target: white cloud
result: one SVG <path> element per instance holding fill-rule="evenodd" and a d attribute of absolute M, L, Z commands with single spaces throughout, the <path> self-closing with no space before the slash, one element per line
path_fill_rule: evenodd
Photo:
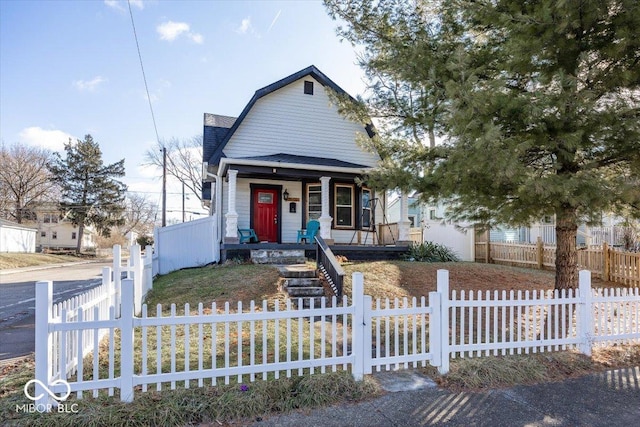
<path fill-rule="evenodd" d="M 103 83 L 107 82 L 107 79 L 101 76 L 97 76 L 91 80 L 85 81 L 81 80 L 77 80 L 72 83 L 78 90 L 83 91 L 88 91 L 92 92 L 96 90 L 98 86 Z"/>
<path fill-rule="evenodd" d="M 203 35 L 191 31 L 189 23 L 168 21 L 157 26 L 156 30 L 160 35 L 161 40 L 173 41 L 182 35 L 184 35 L 196 44 L 202 44 L 204 40 Z"/>
<path fill-rule="evenodd" d="M 247 17 L 242 20 L 240 26 L 235 31 L 241 34 L 245 34 L 248 32 L 253 32 L 253 27 L 251 23 L 251 17 Z"/>
<path fill-rule="evenodd" d="M 29 145 L 43 147 L 55 151 L 60 151 L 64 150 L 64 144 L 68 142 L 70 138 L 74 141 L 77 139 L 71 135 L 61 130 L 47 130 L 36 126 L 23 129 L 19 134 L 20 141 Z"/>
<path fill-rule="evenodd" d="M 104 4 L 109 7 L 113 9 L 121 11 L 125 11 L 125 8 L 127 4 L 126 0 L 104 0 Z M 141 10 L 144 9 L 144 4 L 142 0 L 130 0 L 131 4 Z"/>

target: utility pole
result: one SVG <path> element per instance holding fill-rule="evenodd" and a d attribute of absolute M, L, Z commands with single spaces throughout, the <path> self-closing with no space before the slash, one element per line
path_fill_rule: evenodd
<path fill-rule="evenodd" d="M 184 224 L 185 220 L 185 185 L 183 181 L 182 186 L 182 221 Z"/>
<path fill-rule="evenodd" d="M 163 160 L 163 175 L 162 196 L 162 227 L 166 227 L 166 147 L 162 146 Z"/>

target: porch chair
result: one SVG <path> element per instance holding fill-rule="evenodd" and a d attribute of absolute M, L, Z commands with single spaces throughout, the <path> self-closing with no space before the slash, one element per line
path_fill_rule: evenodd
<path fill-rule="evenodd" d="M 238 227 L 239 241 L 241 243 L 256 243 L 259 241 L 257 236 L 254 230 L 252 229 L 239 229 Z"/>
<path fill-rule="evenodd" d="M 318 232 L 320 225 L 317 220 L 312 220 L 307 223 L 307 228 L 302 230 L 297 231 L 298 235 L 297 236 L 297 243 L 301 243 L 301 240 L 305 240 L 307 243 L 311 243 Z"/>

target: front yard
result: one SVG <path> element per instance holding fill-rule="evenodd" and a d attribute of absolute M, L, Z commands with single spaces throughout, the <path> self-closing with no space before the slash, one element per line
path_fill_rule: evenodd
<path fill-rule="evenodd" d="M 297 377 L 295 369 L 292 378 L 275 379 L 273 371 L 265 382 L 259 379 L 254 383 L 231 376 L 228 384 L 191 381 L 189 390 L 178 384 L 178 390 L 170 390 L 171 384 L 163 383 L 161 392 L 151 384 L 147 392 L 137 391 L 134 403 L 122 404 L 117 397 L 100 396 L 94 399 L 86 392 L 83 400 L 69 400 L 79 405 L 79 413 L 46 415 L 16 413 L 16 405 L 24 403 L 23 386 L 33 375 L 33 360 L 28 359 L 0 368 L 0 425 L 97 425 L 105 421 L 135 425 L 182 425 L 213 422 L 220 425 L 295 409 L 327 405 L 345 400 L 363 399 L 380 394 L 380 389 L 370 377 L 364 383 L 356 383 L 347 371 L 308 376 Z M 397 261 L 343 262 L 348 276 L 345 281 L 345 296 L 351 295 L 351 273 L 364 272 L 365 293 L 376 299 L 421 297 L 436 289 L 437 269 L 449 269 L 451 290 L 547 290 L 553 288 L 554 276 L 552 272 L 474 263 L 424 263 Z M 550 353 L 459 359 L 452 359 L 450 374 L 439 376 L 433 367 L 420 368 L 443 386 L 463 390 L 469 390 L 557 380 L 614 367 L 637 366 L 640 362 L 640 345 L 599 348 L 592 359 L 571 351 Z M 147 300 L 149 316 L 155 316 L 157 304 L 162 304 L 162 316 L 170 315 L 174 303 L 180 316 L 188 302 L 192 314 L 196 314 L 199 302 L 209 311 L 214 300 L 218 309 L 228 303 L 233 311 L 240 301 L 246 310 L 253 299 L 260 308 L 262 300 L 267 300 L 270 311 L 276 303 L 283 307 L 287 296 L 278 289 L 278 271 L 269 265 L 232 264 L 184 270 L 158 278 Z M 238 342 L 256 336 L 256 359 L 260 360 L 263 350 L 270 361 L 275 351 L 281 354 L 291 351 L 296 361 L 297 351 L 308 350 L 308 341 L 319 340 L 321 332 L 329 334 L 330 319 L 315 319 L 313 328 L 304 327 L 305 333 L 298 336 L 299 321 L 292 322 L 288 331 L 284 321 L 275 324 L 282 338 L 279 349 L 272 347 L 264 349 L 259 345 L 266 323 L 256 322 L 255 330 L 247 329 L 250 325 L 230 325 L 230 341 L 211 341 L 212 325 L 205 325 L 201 333 L 196 326 L 191 328 L 192 339 L 186 338 L 184 326 L 153 327 L 136 331 L 136 373 L 142 366 L 140 354 L 143 340 L 149 346 L 145 369 L 156 372 L 156 355 L 162 353 L 162 372 L 172 371 L 170 363 L 180 370 L 189 362 L 191 369 L 198 369 L 197 360 L 212 361 L 212 348 L 216 348 L 215 366 L 223 366 L 226 358 L 237 359 L 239 350 Z M 300 346 L 294 341 L 289 349 L 284 339 L 287 335 L 304 338 L 305 342 Z M 105 370 L 108 354 L 103 341 L 100 358 L 101 371 Z M 266 334 L 271 341 L 274 331 L 270 321 Z M 208 345 L 203 348 L 196 344 L 203 335 Z M 244 350 L 240 358 L 244 364 L 249 362 Z M 339 340 L 337 355 L 346 348 Z M 222 333 L 223 325 L 219 323 L 215 328 Z M 84 367 L 93 365 L 88 357 Z M 339 316 L 332 323 L 343 323 Z M 315 352 L 321 351 L 317 341 Z M 604 285 L 594 280 L 594 286 Z"/>

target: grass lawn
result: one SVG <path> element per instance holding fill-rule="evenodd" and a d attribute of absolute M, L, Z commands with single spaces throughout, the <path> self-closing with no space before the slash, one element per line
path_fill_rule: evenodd
<path fill-rule="evenodd" d="M 80 257 L 72 255 L 43 254 L 37 253 L 0 253 L 0 270 L 35 266 L 79 261 L 87 257 Z"/>
<path fill-rule="evenodd" d="M 368 377 L 363 383 L 356 383 L 348 372 L 341 371 L 319 375 L 274 379 L 272 374 L 267 381 L 258 380 L 243 387 L 232 378 L 228 385 L 194 387 L 187 389 L 170 390 L 163 384 L 162 392 L 137 393 L 133 404 L 122 404 L 115 398 L 101 396 L 95 399 L 85 392 L 85 398 L 79 401 L 79 414 L 17 414 L 15 405 L 27 403 L 22 391 L 25 383 L 33 377 L 33 358 L 0 367 L 0 425 L 174 425 L 179 426 L 212 422 L 218 425 L 265 416 L 298 408 L 308 408 L 373 397 L 381 393 L 374 379 Z M 420 297 L 435 289 L 437 269 L 444 268 L 450 270 L 450 285 L 451 289 L 480 290 L 552 289 L 554 279 L 553 272 L 471 263 L 428 264 L 397 261 L 347 262 L 343 264 L 347 274 L 344 294 L 351 295 L 351 272 L 362 271 L 365 276 L 365 293 L 375 298 Z M 450 373 L 440 377 L 433 368 L 423 369 L 442 386 L 458 390 L 473 390 L 557 380 L 615 367 L 637 366 L 640 362 L 640 345 L 597 349 L 592 359 L 573 352 L 567 352 L 459 359 L 452 359 Z M 189 303 L 192 312 L 201 301 L 208 308 L 214 300 L 219 308 L 227 301 L 234 309 L 240 300 L 246 309 L 252 299 L 261 307 L 261 300 L 269 300 L 269 306 L 287 299 L 278 289 L 278 272 L 273 266 L 241 264 L 188 269 L 160 277 L 154 283 L 154 288 L 147 298 L 150 317 L 158 304 L 162 304 L 162 312 L 167 314 L 172 303 L 176 303 L 178 315 L 183 313 L 185 303 Z M 170 333 L 177 334 L 178 345 L 183 342 L 184 328 L 178 325 L 172 332 L 170 327 L 161 327 L 162 339 L 161 352 L 166 355 Z M 197 351 L 193 345 L 187 351 L 181 350 L 181 357 L 191 353 L 191 364 L 196 359 Z M 156 348 L 150 347 L 149 370 L 154 371 Z M 218 361 L 222 362 L 225 355 L 225 342 L 218 347 Z M 149 328 L 149 343 L 154 346 L 156 329 Z M 232 359 L 238 355 L 235 341 L 228 350 Z M 136 348 L 140 347 L 141 331 L 136 332 Z M 256 324 L 255 336 L 261 336 L 260 325 Z M 163 355 L 163 366 L 169 359 Z M 185 362 L 177 359 L 178 367 Z M 84 366 L 92 366 L 88 359 Z M 244 331 L 235 335 L 247 335 Z"/>

